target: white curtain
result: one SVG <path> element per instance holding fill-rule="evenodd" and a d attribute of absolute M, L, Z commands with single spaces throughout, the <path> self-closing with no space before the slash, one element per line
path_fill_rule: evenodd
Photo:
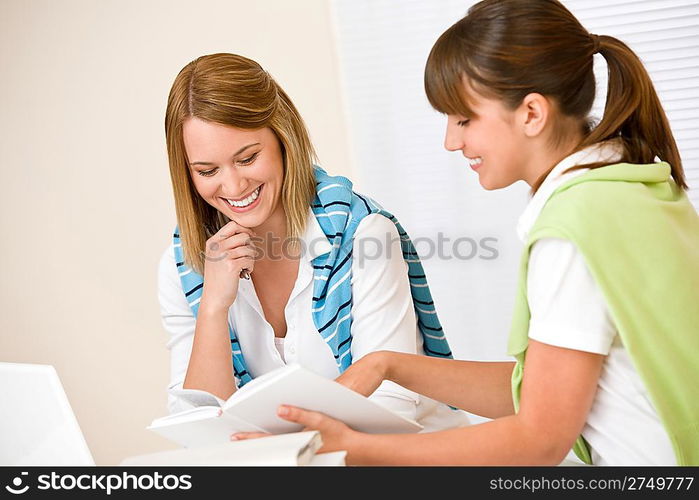
<path fill-rule="evenodd" d="M 565 0 L 565 4 L 591 33 L 615 36 L 628 44 L 640 57 L 650 74 L 668 117 L 683 161 L 683 165 L 690 189 L 689 196 L 695 207 L 699 209 L 699 0 Z M 596 55 L 595 67 L 598 83 L 597 99 L 593 112 L 598 118 L 602 115 L 607 84 L 606 69 L 603 58 Z"/>
<path fill-rule="evenodd" d="M 445 118 L 431 109 L 423 91 L 423 71 L 428 52 L 440 34 L 465 14 L 474 2 L 459 0 L 333 0 L 333 6 L 342 81 L 357 189 L 377 200 L 396 215 L 416 243 L 423 262 L 439 314 L 456 358 L 505 359 L 521 246 L 515 234 L 516 221 L 528 199 L 528 187 L 522 182 L 501 191 L 485 192 L 460 154 L 443 150 Z M 564 2 L 590 32 L 615 36 L 627 42 L 641 56 L 648 68 L 667 111 L 681 151 L 695 206 L 699 206 L 699 73 L 699 6 L 697 1 L 667 0 L 570 0 Z M 596 70 L 600 89 L 594 113 L 600 117 L 607 83 L 602 57 L 596 56 Z"/>

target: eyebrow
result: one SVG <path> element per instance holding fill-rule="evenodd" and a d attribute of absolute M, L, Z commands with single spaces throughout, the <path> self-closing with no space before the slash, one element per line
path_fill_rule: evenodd
<path fill-rule="evenodd" d="M 260 145 L 259 141 L 258 143 L 252 143 L 242 147 L 236 152 L 231 156 L 235 157 L 237 156 L 249 148 L 258 145 Z M 192 162 L 191 161 L 190 166 L 199 165 L 213 165 L 215 164 L 211 162 L 207 162 L 199 161 L 197 162 Z"/>

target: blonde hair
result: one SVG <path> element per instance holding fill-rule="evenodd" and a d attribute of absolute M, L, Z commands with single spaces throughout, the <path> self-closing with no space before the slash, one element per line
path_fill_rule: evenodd
<path fill-rule="evenodd" d="M 165 119 L 166 142 L 178 224 L 186 264 L 203 275 L 206 240 L 228 222 L 228 218 L 203 200 L 198 194 L 191 180 L 183 139 L 182 127 L 185 120 L 194 117 L 211 122 L 246 129 L 270 128 L 279 139 L 282 152 L 284 175 L 281 197 L 286 216 L 287 237 L 296 238 L 304 231 L 309 207 L 315 194 L 315 181 L 313 166 L 316 156 L 304 123 L 289 97 L 266 71 L 255 61 L 235 54 L 219 53 L 200 57 L 186 65 L 176 77 L 169 94 Z"/>

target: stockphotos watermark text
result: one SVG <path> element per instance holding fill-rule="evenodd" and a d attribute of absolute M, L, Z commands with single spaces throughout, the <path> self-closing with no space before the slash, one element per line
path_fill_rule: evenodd
<path fill-rule="evenodd" d="M 417 256 L 422 261 L 433 259 L 448 261 L 453 260 L 467 261 L 473 259 L 486 260 L 494 260 L 499 257 L 498 238 L 490 236 L 476 238 L 469 236 L 451 237 L 440 231 L 435 237 L 419 237 L 411 240 L 417 255 L 404 255 L 408 260 Z M 274 260 L 301 258 L 307 255 L 319 255 L 329 242 L 333 244 L 337 236 L 329 235 L 325 237 L 306 240 L 299 238 L 281 238 L 270 233 L 265 237 L 255 236 L 248 240 L 255 250 L 254 260 L 263 258 Z M 367 261 L 390 260 L 401 240 L 388 232 L 384 238 L 367 237 L 357 240 L 353 247 L 353 257 L 361 269 Z M 205 260 L 218 261 L 226 258 L 228 252 L 221 249 L 226 247 L 220 238 L 212 237 L 207 244 L 207 252 L 202 255 Z"/>
<path fill-rule="evenodd" d="M 158 472 L 134 474 L 127 472 L 122 472 L 118 474 L 62 474 L 55 472 L 36 476 L 36 485 L 29 484 L 29 472 L 21 472 L 19 476 L 15 477 L 10 484 L 5 486 L 6 491 L 15 495 L 20 495 L 34 489 L 44 491 L 48 490 L 53 491 L 67 490 L 100 491 L 109 495 L 116 491 L 179 490 L 190 490 L 192 486 L 192 477 L 188 474 L 177 475 L 173 474 L 162 474 Z"/>

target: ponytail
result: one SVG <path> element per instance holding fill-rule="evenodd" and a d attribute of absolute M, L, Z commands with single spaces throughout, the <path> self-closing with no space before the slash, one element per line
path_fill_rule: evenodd
<path fill-rule="evenodd" d="M 462 82 L 465 78 L 484 95 L 501 100 L 514 110 L 528 93 L 536 92 L 555 100 L 562 115 L 576 119 L 584 138 L 576 150 L 607 140 L 618 140 L 623 147 L 621 162 L 634 163 L 653 163 L 657 158 L 670 164 L 672 176 L 679 187 L 687 189 L 679 153 L 667 119 L 649 76 L 640 59 L 627 45 L 613 37 L 591 35 L 559 0 L 482 0 L 471 7 L 466 15 L 441 35 L 430 52 L 425 70 L 425 89 L 429 101 L 436 110 L 449 114 L 473 114 Z M 604 117 L 595 128 L 590 128 L 589 117 L 595 95 L 595 80 L 592 55 L 599 52 L 607 61 L 609 81 Z M 596 163 L 572 168 L 598 168 L 608 163 Z M 535 192 L 545 175 L 531 186 Z"/>
<path fill-rule="evenodd" d="M 598 142 L 618 138 L 624 147 L 621 161 L 632 163 L 653 163 L 656 157 L 668 163 L 671 167 L 671 174 L 677 185 L 683 189 L 688 189 L 685 179 L 678 149 L 667 118 L 650 78 L 640 59 L 627 45 L 614 37 L 601 35 L 591 35 L 593 48 L 605 58 L 608 68 L 608 87 L 603 119 L 585 138 L 577 149 L 582 149 Z M 601 165 L 585 165 L 591 168 Z"/>

